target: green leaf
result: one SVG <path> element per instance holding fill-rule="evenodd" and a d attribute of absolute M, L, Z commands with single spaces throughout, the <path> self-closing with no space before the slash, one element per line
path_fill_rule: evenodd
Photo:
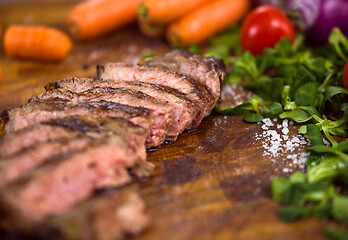
<path fill-rule="evenodd" d="M 346 231 L 339 230 L 331 226 L 330 226 L 325 229 L 325 233 L 331 238 L 335 240 L 347 240 L 348 238 L 348 232 Z"/>
<path fill-rule="evenodd" d="M 338 149 L 343 152 L 348 152 L 348 139 L 345 140 L 341 142 L 337 145 L 337 149 Z"/>
<path fill-rule="evenodd" d="M 348 95 L 348 90 L 342 87 L 336 86 L 329 86 L 326 91 L 326 100 L 330 99 L 334 96 L 340 94 L 344 94 Z"/>
<path fill-rule="evenodd" d="M 260 97 L 261 97 L 266 100 L 270 100 L 278 102 L 280 102 L 282 98 L 282 94 L 284 86 L 283 82 L 281 78 L 271 78 L 266 76 L 262 76 L 256 80 L 246 84 L 244 86 L 246 89 L 256 91 Z"/>
<path fill-rule="evenodd" d="M 305 84 L 297 89 L 294 95 L 295 101 L 295 102 L 297 105 L 308 106 L 314 105 L 314 104 L 316 97 L 316 83 L 312 82 Z"/>
<path fill-rule="evenodd" d="M 313 166 L 309 166 L 307 171 L 308 179 L 309 182 L 316 182 L 322 180 L 331 180 L 338 176 L 340 167 L 341 166 L 339 158 L 335 157 L 325 157 L 317 164 Z"/>
<path fill-rule="evenodd" d="M 283 112 L 283 110 L 282 105 L 278 102 L 272 102 L 274 103 L 264 105 L 264 109 L 263 114 L 265 118 L 269 118 L 272 119 L 278 116 Z"/>
<path fill-rule="evenodd" d="M 308 114 L 304 111 L 300 109 L 295 109 L 291 111 L 284 112 L 278 116 L 282 119 L 289 119 L 294 121 L 297 122 L 301 123 L 309 121 L 312 117 L 307 115 Z"/>
<path fill-rule="evenodd" d="M 291 184 L 289 179 L 283 178 L 274 178 L 272 181 L 272 196 L 273 200 L 280 202 L 283 202 L 283 193 Z"/>
<path fill-rule="evenodd" d="M 288 206 L 280 208 L 278 213 L 280 217 L 283 221 L 290 222 L 307 216 L 311 213 L 311 209 L 294 206 Z"/>
<path fill-rule="evenodd" d="M 243 121 L 250 122 L 258 122 L 262 120 L 263 118 L 263 116 L 258 113 L 254 112 L 256 113 L 251 113 L 247 115 L 243 118 L 245 120 Z"/>
<path fill-rule="evenodd" d="M 291 183 L 305 183 L 307 179 L 306 175 L 303 172 L 297 171 L 291 175 L 289 180 L 290 180 Z"/>
<path fill-rule="evenodd" d="M 312 145 L 324 145 L 323 140 L 323 138 L 320 130 L 318 126 L 314 124 L 308 124 L 306 130 L 306 137 L 311 141 Z"/>
<path fill-rule="evenodd" d="M 333 200 L 332 213 L 335 219 L 342 222 L 347 223 L 348 223 L 348 197 L 344 196 L 337 196 L 333 198 Z"/>

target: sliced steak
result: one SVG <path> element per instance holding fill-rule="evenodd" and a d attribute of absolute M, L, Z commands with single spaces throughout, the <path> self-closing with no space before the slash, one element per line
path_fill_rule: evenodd
<path fill-rule="evenodd" d="M 167 134 L 171 127 L 173 120 L 173 114 L 172 107 L 168 104 L 157 100 L 144 93 L 124 88 L 115 88 L 98 87 L 79 93 L 72 92 L 64 89 L 58 89 L 46 92 L 38 96 L 39 99 L 56 98 L 61 98 L 69 100 L 76 103 L 95 101 L 99 101 L 101 100 L 120 103 L 138 107 L 145 107 L 152 110 L 150 132 L 146 144 L 148 148 L 156 147 L 163 143 Z"/>
<path fill-rule="evenodd" d="M 114 135 L 107 138 L 96 141 L 82 151 L 55 156 L 45 162 L 33 170 L 26 173 L 20 178 L 1 189 L 1 202 L 6 205 L 8 209 L 14 209 L 35 220 L 40 220 L 52 214 L 57 214 L 68 209 L 75 204 L 91 196 L 96 189 L 105 187 L 122 185 L 130 181 L 131 179 L 126 168 L 134 164 L 134 159 L 131 155 L 124 140 L 118 136 Z"/>
<path fill-rule="evenodd" d="M 8 227 L 8 232 L 20 233 L 23 237 L 19 239 L 28 239 L 45 240 L 49 239 L 72 240 L 118 240 L 123 239 L 128 235 L 135 236 L 141 233 L 149 224 L 149 220 L 144 211 L 145 205 L 134 188 L 127 188 L 121 189 L 108 189 L 94 195 L 92 198 L 82 202 L 70 209 L 58 215 L 47 217 L 43 221 L 37 222 L 32 219 L 28 216 L 26 218 L 15 212 L 7 212 L 6 220 Z"/>
<path fill-rule="evenodd" d="M 131 81 L 138 81 L 161 85 L 173 88 L 174 89 L 181 93 L 190 100 L 199 106 L 200 110 L 190 127 L 191 128 L 197 127 L 204 117 L 209 115 L 214 107 L 215 101 L 205 86 L 182 74 L 160 68 L 153 67 L 139 66 L 128 65 L 123 63 L 109 63 L 97 67 L 98 77 L 106 79 L 115 79 Z"/>
<path fill-rule="evenodd" d="M 45 124 L 38 124 L 29 126 L 18 131 L 7 134 L 0 139 L 0 158 L 7 157 L 26 148 L 28 148 L 42 142 L 48 141 L 51 139 L 61 138 L 68 137 L 83 137 L 83 133 L 76 131 L 73 133 L 68 129 L 64 127 L 51 125 L 52 124 L 43 123 Z"/>
<path fill-rule="evenodd" d="M 32 164 L 36 162 L 43 161 L 43 156 L 61 150 L 74 149 L 74 145 L 70 143 L 57 149 L 52 149 L 58 142 L 68 138 L 77 141 L 75 145 L 75 151 L 81 145 L 84 139 L 92 141 L 95 139 L 102 139 L 114 134 L 118 135 L 124 138 L 131 153 L 135 157 L 137 161 L 130 171 L 139 178 L 149 176 L 153 171 L 154 165 L 146 161 L 146 155 L 145 142 L 148 131 L 140 126 L 134 124 L 123 118 L 112 118 L 108 117 L 100 119 L 76 116 L 70 116 L 60 119 L 53 119 L 49 121 L 27 127 L 15 132 L 13 132 L 5 136 L 2 143 L 0 143 L 0 147 L 3 151 L 1 157 L 3 158 L 0 162 L 0 166 L 6 166 L 13 169 L 7 173 L 12 175 L 11 171 L 17 172 L 17 175 L 21 173 L 22 166 L 12 163 L 6 163 L 6 159 L 17 159 L 22 164 L 28 163 Z M 37 158 L 31 160 L 31 156 Z M 7 171 L 5 167 L 3 171 Z"/>
<path fill-rule="evenodd" d="M 225 74 L 225 67 L 223 62 L 221 59 L 217 59 L 213 57 L 204 57 L 200 55 L 192 53 L 186 50 L 182 49 L 175 49 L 164 54 L 156 56 L 152 58 L 147 58 L 140 62 L 139 63 L 140 65 L 152 67 L 158 67 L 162 68 L 183 74 L 200 83 L 206 86 L 217 102 L 220 96 L 221 87 L 221 83 Z"/>
<path fill-rule="evenodd" d="M 192 122 L 198 112 L 198 107 L 183 95 L 172 88 L 155 84 L 133 81 L 128 81 L 105 79 L 83 78 L 70 78 L 48 84 L 45 88 L 48 90 L 53 90 L 59 88 L 63 88 L 75 92 L 82 92 L 95 87 L 129 88 L 136 91 L 140 91 L 158 100 L 169 103 L 173 107 L 174 117 L 172 127 L 167 135 L 166 140 L 171 141 L 175 141 L 178 135 L 184 131 Z"/>
<path fill-rule="evenodd" d="M 50 99 L 34 99 L 20 108 L 15 108 L 9 111 L 9 120 L 6 126 L 6 131 L 8 132 L 15 131 L 29 125 L 33 125 L 42 122 L 57 118 L 61 118 L 72 115 L 93 117 L 94 118 L 102 118 L 107 116 L 116 117 L 123 117 L 140 126 L 146 129 L 150 129 L 151 119 L 151 112 L 149 109 L 136 107 L 104 101 L 97 101 L 85 103 L 76 103 L 70 102 L 65 99 L 52 98 Z"/>
<path fill-rule="evenodd" d="M 5 127 L 9 119 L 8 114 L 8 110 L 4 110 L 4 111 L 0 113 L 0 137 L 4 135 L 5 135 L 6 131 L 5 133 Z"/>
<path fill-rule="evenodd" d="M 0 185 L 4 185 L 18 178 L 25 172 L 36 167 L 46 160 L 45 159 L 53 155 L 60 154 L 83 149 L 87 146 L 92 142 L 91 138 L 84 137 L 80 137 L 75 139 L 67 138 L 62 138 L 36 145 L 30 148 L 26 148 L 25 150 L 6 158 L 0 160 Z"/>

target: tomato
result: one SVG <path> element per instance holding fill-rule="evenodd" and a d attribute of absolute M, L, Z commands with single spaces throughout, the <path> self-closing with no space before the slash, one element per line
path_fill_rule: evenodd
<path fill-rule="evenodd" d="M 273 47 L 280 40 L 285 37 L 289 38 L 292 42 L 295 39 L 296 33 L 295 29 L 293 25 L 283 12 L 279 9 L 275 7 L 271 6 L 260 6 L 251 11 L 246 17 L 242 24 L 241 29 L 241 43 L 244 51 L 249 51 L 256 55 L 261 54 L 264 48 L 269 47 Z"/>
<path fill-rule="evenodd" d="M 348 89 L 348 62 L 347 62 L 344 68 L 343 73 L 343 87 L 347 89 Z"/>

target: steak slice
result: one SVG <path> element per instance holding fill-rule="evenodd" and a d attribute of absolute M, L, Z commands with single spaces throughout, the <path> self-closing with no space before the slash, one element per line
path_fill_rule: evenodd
<path fill-rule="evenodd" d="M 6 131 L 8 132 L 15 131 L 29 125 L 33 125 L 42 122 L 57 118 L 61 118 L 72 115 L 85 116 L 96 118 L 102 118 L 107 116 L 116 117 L 123 117 L 146 129 L 150 129 L 151 119 L 151 113 L 150 109 L 129 106 L 121 104 L 104 101 L 97 101 L 85 103 L 76 103 L 70 102 L 65 99 L 53 98 L 49 99 L 33 99 L 27 104 L 19 108 L 15 108 L 9 111 L 9 120 L 6 126 Z"/>
<path fill-rule="evenodd" d="M 29 126 L 22 129 L 18 131 L 7 134 L 0 139 L 0 158 L 7 157 L 26 148 L 28 148 L 42 142 L 48 141 L 51 139 L 73 137 L 83 137 L 83 133 L 76 131 L 72 132 L 68 129 L 64 127 L 51 125 L 51 124 L 44 123 L 42 124 L 38 124 Z"/>
<path fill-rule="evenodd" d="M 173 88 L 174 89 L 181 93 L 190 100 L 199 106 L 199 112 L 190 127 L 190 128 L 194 128 L 198 126 L 204 117 L 208 116 L 211 112 L 215 104 L 215 101 L 205 86 L 192 80 L 188 77 L 182 74 L 160 68 L 155 67 L 137 66 L 129 65 L 122 63 L 108 63 L 102 66 L 97 66 L 98 77 L 106 79 L 115 79 L 131 81 L 138 81 L 161 85 Z"/>
<path fill-rule="evenodd" d="M 126 168 L 134 164 L 134 159 L 128 150 L 125 141 L 119 136 L 114 135 L 104 139 L 100 139 L 81 151 L 55 156 L 45 162 L 36 168 L 26 173 L 20 178 L 1 189 L 1 201 L 9 209 L 14 209 L 25 216 L 30 216 L 31 219 L 38 221 L 50 215 L 61 213 L 77 203 L 91 196 L 95 189 L 112 186 L 120 186 L 128 183 L 131 179 Z"/>
<path fill-rule="evenodd" d="M 95 87 L 129 88 L 136 91 L 140 91 L 160 101 L 166 102 L 173 107 L 174 120 L 171 128 L 166 137 L 166 140 L 171 141 L 175 141 L 180 134 L 191 124 L 198 112 L 198 107 L 183 95 L 172 88 L 155 84 L 151 84 L 142 82 L 105 79 L 85 78 L 70 78 L 51 83 L 45 86 L 46 90 L 53 90 L 59 88 L 63 88 L 75 92 L 82 92 Z"/>
<path fill-rule="evenodd" d="M 135 188 L 128 187 L 121 189 L 108 189 L 94 195 L 92 198 L 82 202 L 58 215 L 50 216 L 39 222 L 33 221 L 28 215 L 26 219 L 20 215 L 16 215 L 15 212 L 7 212 L 6 220 L 8 227 L 7 231 L 22 235 L 17 239 L 31 239 L 42 240 L 46 239 L 75 240 L 84 240 L 88 239 L 99 240 L 121 240 L 128 235 L 135 236 L 141 233 L 149 224 L 149 220 L 144 211 L 145 205 L 143 201 L 140 197 Z"/>
<path fill-rule="evenodd" d="M 225 67 L 223 62 L 221 59 L 217 59 L 213 57 L 204 57 L 200 55 L 192 53 L 186 50 L 182 49 L 175 49 L 164 54 L 156 56 L 152 58 L 147 58 L 139 62 L 140 65 L 151 67 L 158 67 L 162 68 L 183 74 L 200 83 L 206 86 L 216 101 L 219 99 L 220 95 L 221 87 L 221 83 L 225 74 Z"/>
<path fill-rule="evenodd" d="M 152 110 L 150 132 L 145 145 L 149 148 L 158 146 L 163 143 L 167 134 L 171 127 L 173 120 L 173 114 L 172 107 L 168 104 L 157 100 L 144 93 L 124 88 L 117 88 L 97 87 L 92 89 L 78 93 L 63 89 L 58 89 L 46 92 L 38 96 L 39 99 L 56 98 L 61 98 L 69 100 L 76 103 L 95 101 L 99 101 L 101 100 L 120 103 L 138 107 L 145 107 Z"/>
<path fill-rule="evenodd" d="M 29 153 L 37 158 L 42 158 L 42 156 L 37 156 L 36 148 L 42 152 L 49 154 L 48 147 L 43 145 L 48 145 L 55 141 L 68 138 L 76 141 L 92 137 L 92 141 L 105 138 L 113 134 L 118 135 L 124 138 L 131 153 L 137 159 L 136 163 L 132 166 L 131 171 L 138 178 L 149 176 L 153 171 L 154 165 L 146 161 L 146 156 L 145 141 L 147 137 L 147 130 L 122 118 L 112 118 L 108 117 L 100 119 L 76 116 L 69 116 L 61 119 L 53 119 L 49 121 L 26 127 L 16 132 L 12 132 L 5 136 L 0 146 L 0 150 L 3 150 L 1 158 L 18 158 L 19 156 L 28 157 L 25 153 Z M 14 164 L 9 164 L 14 171 L 21 172 L 21 167 Z M 18 161 L 31 162 L 40 161 L 37 159 L 22 159 Z M 0 166 L 7 165 L 3 159 L 4 163 L 0 162 Z M 76 150 L 79 145 L 75 144 Z M 72 151 L 75 146 L 71 146 Z M 67 146 L 61 148 L 69 148 Z"/>
<path fill-rule="evenodd" d="M 0 160 L 0 185 L 4 185 L 18 178 L 25 172 L 36 167 L 46 160 L 45 159 L 53 155 L 65 153 L 80 150 L 85 148 L 92 142 L 91 138 L 82 137 L 74 139 L 66 138 L 62 138 L 51 141 L 46 142 L 39 144 L 6 158 Z"/>

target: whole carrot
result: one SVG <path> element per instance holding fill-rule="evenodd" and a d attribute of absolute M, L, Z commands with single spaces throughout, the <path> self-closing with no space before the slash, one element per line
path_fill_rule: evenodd
<path fill-rule="evenodd" d="M 138 7 L 138 14 L 139 18 L 145 20 L 149 23 L 162 25 L 170 22 L 186 13 L 200 5 L 206 2 L 209 2 L 209 0 L 188 0 L 190 1 L 184 0 L 143 0 L 142 4 Z"/>
<path fill-rule="evenodd" d="M 56 29 L 48 27 L 42 26 L 34 26 L 16 25 L 12 25 L 6 29 L 4 36 L 4 46 L 5 52 L 8 57 L 15 58 L 42 60 L 56 61 L 64 59 L 72 48 L 72 43 L 69 37 L 64 33 Z"/>
<path fill-rule="evenodd" d="M 137 19 L 137 8 L 142 0 L 88 0 L 79 4 L 69 12 L 67 19 L 67 26 L 70 33 L 79 40 L 85 40 L 101 36 L 123 26 L 136 21 Z"/>
<path fill-rule="evenodd" d="M 239 21 L 251 6 L 250 0 L 213 0 L 190 12 L 169 25 L 166 32 L 167 39 L 171 45 L 176 46 L 180 45 L 182 46 L 186 46 L 193 43 L 197 44 L 206 40 L 215 34 L 225 29 L 229 26 Z"/>

